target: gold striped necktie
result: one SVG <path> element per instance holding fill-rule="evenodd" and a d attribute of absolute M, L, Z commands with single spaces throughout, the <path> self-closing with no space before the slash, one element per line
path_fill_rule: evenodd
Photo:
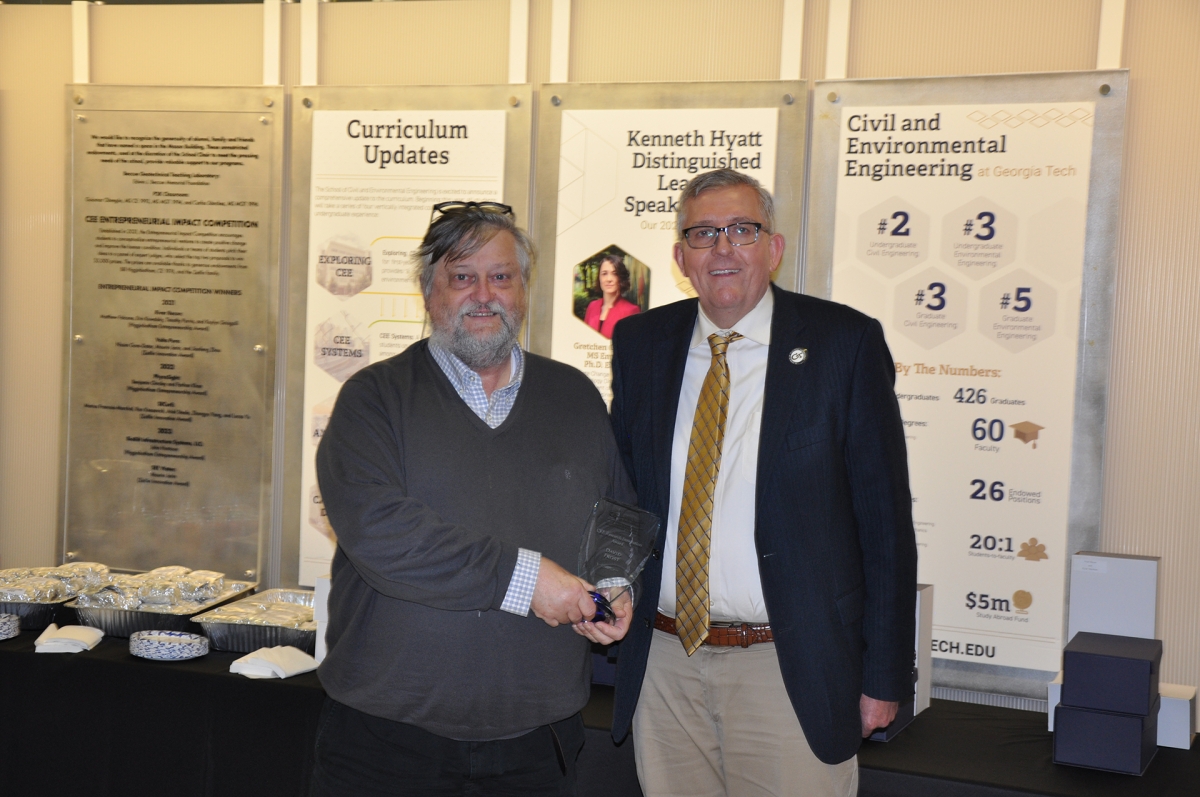
<path fill-rule="evenodd" d="M 744 336 L 734 332 L 724 335 L 712 334 L 707 337 L 713 354 L 710 367 L 704 379 L 697 404 L 688 451 L 678 530 L 676 588 L 676 629 L 687 653 L 690 657 L 702 644 L 708 634 L 710 625 L 709 564 L 711 529 L 715 489 L 719 470 L 729 397 L 730 379 L 726 355 L 728 345 Z"/>

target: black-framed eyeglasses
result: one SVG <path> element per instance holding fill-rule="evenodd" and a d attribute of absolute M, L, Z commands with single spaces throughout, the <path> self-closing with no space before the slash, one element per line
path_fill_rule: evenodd
<path fill-rule="evenodd" d="M 683 230 L 683 236 L 690 248 L 697 249 L 711 248 L 715 246 L 721 233 L 725 234 L 731 246 L 743 246 L 755 243 L 763 226 L 761 223 L 749 222 L 740 222 L 722 227 L 706 226 L 695 226 Z"/>
<path fill-rule="evenodd" d="M 431 214 L 431 223 L 441 215 L 463 210 L 476 209 L 486 212 L 498 213 L 512 217 L 514 216 L 512 207 L 501 203 L 488 201 L 483 202 L 467 201 L 446 201 L 434 205 Z"/>

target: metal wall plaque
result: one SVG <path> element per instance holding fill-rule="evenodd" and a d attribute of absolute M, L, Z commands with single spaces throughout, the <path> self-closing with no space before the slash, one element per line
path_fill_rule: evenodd
<path fill-rule="evenodd" d="M 269 522 L 278 267 L 283 94 L 280 89 L 67 86 L 69 140 L 65 381 L 61 513 L 63 558 L 100 561 L 121 569 L 142 570 L 170 563 L 252 577 L 259 572 L 260 548 Z"/>

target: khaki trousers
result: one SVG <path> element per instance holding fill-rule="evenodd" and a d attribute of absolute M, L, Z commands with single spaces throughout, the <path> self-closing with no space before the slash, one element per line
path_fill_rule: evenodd
<path fill-rule="evenodd" d="M 773 797 L 785 795 L 853 797 L 858 791 L 857 758 L 834 765 L 824 764 L 811 752 L 784 686 L 774 643 L 760 643 L 747 648 L 703 646 L 689 659 L 677 637 L 655 629 L 633 726 L 637 772 L 646 797 Z"/>

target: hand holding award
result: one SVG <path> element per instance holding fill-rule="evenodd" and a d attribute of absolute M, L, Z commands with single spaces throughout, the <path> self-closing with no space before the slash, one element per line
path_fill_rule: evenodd
<path fill-rule="evenodd" d="M 579 576 L 596 586 L 592 596 L 596 606 L 596 614 L 592 621 L 607 623 L 616 627 L 618 619 L 627 618 L 632 609 L 632 586 L 647 561 L 657 536 L 659 521 L 656 515 L 607 499 L 596 502 L 584 535 L 579 557 Z M 609 635 L 589 632 L 586 624 L 576 625 L 576 630 L 593 641 L 605 644 L 615 640 Z M 617 610 L 613 606 L 620 606 L 624 611 Z M 621 626 L 621 637 L 625 629 Z"/>

